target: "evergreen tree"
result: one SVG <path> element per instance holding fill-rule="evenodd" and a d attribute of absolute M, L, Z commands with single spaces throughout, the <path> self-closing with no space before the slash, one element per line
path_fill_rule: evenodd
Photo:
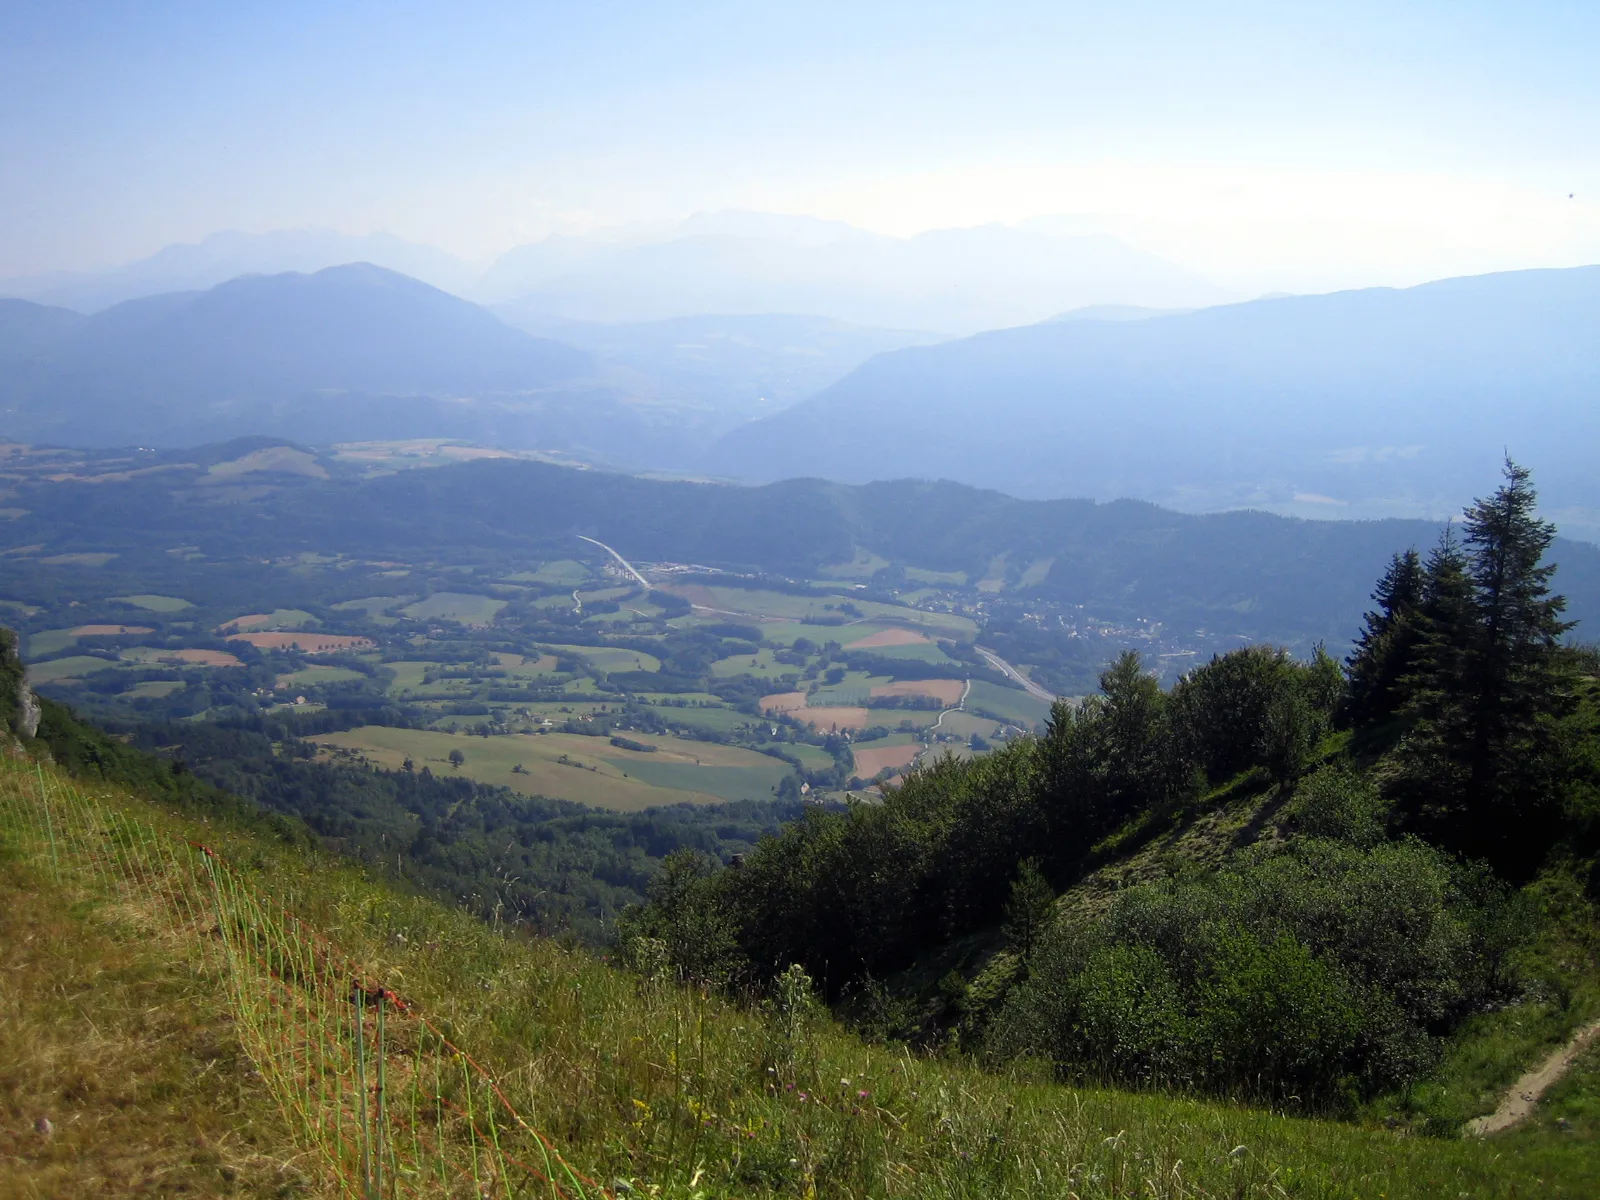
<path fill-rule="evenodd" d="M 1350 723 L 1358 727 L 1381 722 L 1394 715 L 1403 705 L 1405 696 L 1400 683 L 1414 670 L 1426 576 L 1420 556 L 1414 548 L 1395 555 L 1372 595 L 1379 607 L 1365 614 L 1365 627 L 1349 660 L 1349 686 L 1345 714 Z"/>
<path fill-rule="evenodd" d="M 1549 591 L 1556 565 L 1543 560 L 1556 532 L 1553 525 L 1536 517 L 1536 493 L 1527 470 L 1506 459 L 1504 484 L 1489 498 L 1477 501 L 1467 512 L 1465 522 L 1478 635 L 1464 664 L 1463 697 L 1466 718 L 1464 758 L 1470 773 L 1470 788 L 1475 804 L 1505 810 L 1500 816 L 1512 818 L 1539 799 L 1529 793 L 1542 774 L 1538 764 L 1553 752 L 1551 722 L 1566 711 L 1571 702 L 1570 678 L 1559 640 L 1574 624 L 1562 619 L 1566 599 Z"/>
<path fill-rule="evenodd" d="M 1466 511 L 1464 547 L 1448 529 L 1425 566 L 1415 670 L 1402 681 L 1411 728 L 1401 746 L 1397 791 L 1413 823 L 1470 855 L 1488 858 L 1516 874 L 1531 868 L 1548 842 L 1560 767 L 1556 722 L 1571 704 L 1567 662 L 1559 638 L 1572 626 L 1561 617 L 1566 601 L 1548 589 L 1555 565 L 1542 562 L 1555 530 L 1535 515 L 1536 496 L 1527 471 L 1508 461 L 1504 486 Z"/>
<path fill-rule="evenodd" d="M 1030 858 L 1019 863 L 1017 876 L 1012 885 L 1010 899 L 1006 906 L 1003 933 L 1008 947 L 1025 960 L 1030 957 L 1053 917 L 1055 893 L 1041 871 L 1038 859 Z"/>

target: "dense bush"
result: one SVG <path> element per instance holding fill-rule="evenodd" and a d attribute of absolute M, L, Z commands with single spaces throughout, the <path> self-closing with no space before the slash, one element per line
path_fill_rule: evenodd
<path fill-rule="evenodd" d="M 1508 954 L 1521 932 L 1520 912 L 1501 886 L 1413 839 L 1363 848 L 1307 837 L 1280 849 L 1256 848 L 1222 871 L 1186 875 L 1125 890 L 1105 917 L 1087 926 L 1058 927 L 1034 956 L 1028 976 L 990 1030 L 990 1052 L 1004 1057 L 1026 1052 L 1053 1060 L 1062 1073 L 1140 1084 L 1172 1084 L 1322 1107 L 1339 1106 L 1416 1078 L 1434 1062 L 1444 1034 L 1463 1014 L 1506 991 Z"/>

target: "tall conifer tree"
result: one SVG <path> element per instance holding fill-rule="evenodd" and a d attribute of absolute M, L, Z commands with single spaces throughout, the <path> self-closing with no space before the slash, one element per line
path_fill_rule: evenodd
<path fill-rule="evenodd" d="M 1528 470 L 1506 459 L 1505 482 L 1490 498 L 1479 500 L 1467 511 L 1465 525 L 1478 629 L 1463 681 L 1468 720 L 1466 754 L 1476 800 L 1512 801 L 1518 775 L 1527 773 L 1527 758 L 1544 750 L 1549 719 L 1560 715 L 1571 701 L 1560 639 L 1574 624 L 1561 619 L 1567 602 L 1548 587 L 1556 566 L 1543 560 L 1556 532 L 1553 525 L 1536 517 L 1536 495 Z"/>
<path fill-rule="evenodd" d="M 1365 614 L 1365 627 L 1350 658 L 1347 715 L 1352 724 L 1359 726 L 1380 722 L 1393 715 L 1405 703 L 1402 682 L 1416 667 L 1416 650 L 1422 634 L 1420 612 L 1423 602 L 1426 577 L 1418 551 L 1410 548 L 1402 554 L 1396 554 L 1372 594 L 1379 607 Z"/>

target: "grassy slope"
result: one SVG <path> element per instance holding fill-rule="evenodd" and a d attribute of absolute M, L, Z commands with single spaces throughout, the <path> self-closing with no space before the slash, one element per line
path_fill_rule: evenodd
<path fill-rule="evenodd" d="M 379 977 L 396 980 L 503 1081 L 515 1104 L 581 1166 L 604 1179 L 661 1182 L 666 1196 L 964 1196 L 1589 1196 L 1600 1192 L 1600 1160 L 1581 1139 L 1541 1134 L 1485 1144 L 1419 1138 L 1177 1098 L 1062 1087 L 1027 1076 L 989 1076 L 963 1064 L 861 1043 L 813 1010 L 792 1016 L 742 1008 L 667 984 L 647 982 L 553 942 L 506 938 L 458 913 L 378 887 L 345 868 L 213 821 L 205 836 L 235 863 L 248 863 L 261 889 L 287 891 L 294 905 Z M 250 1169 L 277 1170 L 273 1127 L 244 1064 L 215 1049 L 207 997 L 162 962 L 161 946 L 142 943 L 106 916 L 69 914 L 45 897 L 36 918 L 21 904 L 6 904 L 6 954 L 15 955 L 12 921 L 79 922 L 81 937 L 49 936 L 27 976 L 38 981 L 6 996 L 34 1025 L 9 1017 L 3 1028 L 23 1031 L 23 1046 L 53 1045 L 101 1088 L 138 1103 L 105 1105 L 106 1124 L 87 1159 L 62 1154 L 49 1171 L 86 1171 L 134 1146 L 147 1173 L 195 1170 L 191 1129 L 180 1139 L 169 1111 L 198 1112 L 195 1126 L 243 1184 Z M 35 1054 L 6 1091 L 15 1131 L 33 1096 L 62 1092 L 55 1069 Z M 178 1092 L 132 1091 L 150 1054 L 167 1065 L 146 1068 Z M 32 1182 L 49 1177 L 35 1157 L 6 1166 Z M 12 864 L 5 887 L 25 893 L 38 885 Z M 123 989 L 145 980 L 170 989 L 147 1000 Z M 90 1018 L 106 1042 L 83 1036 Z M 209 1032 L 189 1050 L 190 1027 Z M 81 1194 L 85 1187 L 65 1183 L 55 1194 Z"/>
<path fill-rule="evenodd" d="M 300 1196 L 312 1194 L 292 1162 L 298 1155 L 280 1115 L 233 1035 L 217 980 L 197 976 L 171 948 L 151 943 L 135 912 L 74 901 L 28 865 L 8 858 L 0 844 L 0 1102 L 0 1195 L 26 1197 L 201 1195 Z M 47 1135 L 35 1127 L 42 1118 L 53 1127 Z"/>

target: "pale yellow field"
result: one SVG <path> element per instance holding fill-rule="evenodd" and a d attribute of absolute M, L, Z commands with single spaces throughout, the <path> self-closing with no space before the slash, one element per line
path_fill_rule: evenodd
<path fill-rule="evenodd" d="M 776 759 L 739 748 L 636 733 L 623 735 L 634 741 L 657 746 L 656 753 L 635 752 L 611 745 L 609 739 L 562 733 L 505 735 L 486 738 L 438 731 L 369 726 L 314 738 L 319 745 L 356 750 L 377 766 L 398 770 L 409 755 L 418 771 L 426 766 L 436 775 L 460 774 L 486 784 L 505 786 L 528 795 L 540 795 L 623 811 L 685 802 L 714 804 L 744 793 L 759 798 L 787 772 Z M 448 755 L 458 748 L 466 758 L 459 770 L 448 763 Z M 648 782 L 641 775 L 658 779 L 671 775 L 671 787 Z"/>

